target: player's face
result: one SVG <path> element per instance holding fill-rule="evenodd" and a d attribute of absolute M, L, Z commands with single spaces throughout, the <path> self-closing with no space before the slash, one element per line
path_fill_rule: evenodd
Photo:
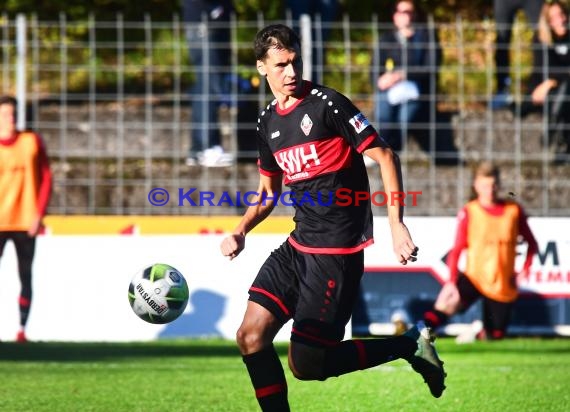
<path fill-rule="evenodd" d="M 297 47 L 293 50 L 286 50 L 273 47 L 268 50 L 266 59 L 257 61 L 257 67 L 260 74 L 266 77 L 269 86 L 275 96 L 278 100 L 282 97 L 295 96 L 301 93 L 303 64 L 299 47 Z"/>
<path fill-rule="evenodd" d="M 0 139 L 5 138 L 11 138 L 15 130 L 15 121 L 16 123 L 15 108 L 10 104 L 4 104 L 0 106 Z"/>
<path fill-rule="evenodd" d="M 474 188 L 479 200 L 485 203 L 491 203 L 495 201 L 497 197 L 498 188 L 498 183 L 495 177 L 479 176 L 474 180 Z"/>

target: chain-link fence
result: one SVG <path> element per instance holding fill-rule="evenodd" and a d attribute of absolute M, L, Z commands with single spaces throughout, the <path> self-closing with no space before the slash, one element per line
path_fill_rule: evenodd
<path fill-rule="evenodd" d="M 256 190 L 258 178 L 253 143 L 258 109 L 273 99 L 264 83 L 256 74 L 252 46 L 253 35 L 266 24 L 260 14 L 258 21 L 229 21 L 230 43 L 210 44 L 205 36 L 196 46 L 208 51 L 223 47 L 229 55 L 229 66 L 194 67 L 189 61 L 188 25 L 174 16 L 171 22 L 155 22 L 149 17 L 140 22 L 114 21 L 67 21 L 64 15 L 53 21 L 39 21 L 31 16 L 19 22 L 4 15 L 0 22 L 1 81 L 3 93 L 24 93 L 27 104 L 27 126 L 36 130 L 45 138 L 55 177 L 54 194 L 48 211 L 53 214 L 242 214 L 243 204 L 236 201 L 247 190 Z M 555 154 L 559 142 L 550 129 L 548 113 L 521 114 L 520 109 L 526 98 L 525 84 L 532 69 L 532 31 L 518 23 L 511 48 L 512 105 L 493 111 L 495 26 L 489 22 L 467 22 L 459 20 L 447 23 L 425 22 L 425 27 L 432 36 L 423 46 L 432 53 L 438 37 L 443 57 L 439 66 L 421 68 L 433 79 L 430 93 L 419 97 L 431 103 L 427 117 L 418 126 L 424 133 L 412 131 L 404 135 L 401 155 L 406 190 L 423 192 L 406 212 L 413 215 L 454 215 L 470 195 L 471 167 L 482 158 L 497 161 L 502 167 L 504 192 L 516 197 L 533 216 L 568 216 L 570 209 L 570 158 Z M 340 21 L 326 24 L 316 20 L 308 24 L 327 30 L 326 38 L 318 34 L 311 39 L 313 57 L 308 56 L 306 76 L 333 87 L 350 97 L 375 124 L 375 80 L 380 71 L 379 36 L 392 26 L 380 23 L 375 15 L 368 21 L 351 21 L 347 15 Z M 192 102 L 216 100 L 220 120 L 199 125 L 206 130 L 220 129 L 223 147 L 238 157 L 231 167 L 209 168 L 185 164 L 191 147 Z M 229 92 L 218 98 L 205 93 L 189 94 L 189 88 L 201 73 L 224 73 Z M 163 187 L 172 197 L 164 207 L 153 206 L 148 199 L 150 189 Z M 370 168 L 372 190 L 381 190 L 380 172 Z M 18 32 L 25 33 L 23 49 L 18 47 Z M 213 193 L 211 200 L 197 198 L 201 192 Z M 291 214 L 287 207 L 279 207 L 275 213 Z M 193 206 L 180 194 L 188 196 L 201 206 Z M 219 197 L 223 191 L 230 195 L 223 200 Z M 376 208 L 375 213 L 384 214 L 384 208 Z"/>

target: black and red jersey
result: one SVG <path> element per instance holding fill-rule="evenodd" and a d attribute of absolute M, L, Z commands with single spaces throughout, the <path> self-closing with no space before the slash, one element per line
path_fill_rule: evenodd
<path fill-rule="evenodd" d="M 290 188 L 295 215 L 294 219 L 296 226 L 289 238 L 290 243 L 299 250 L 312 253 L 343 254 L 356 252 L 373 243 L 373 234 L 371 205 L 369 199 L 356 201 L 356 193 L 369 193 L 369 181 L 361 153 L 373 144 L 379 144 L 381 138 L 358 108 L 346 97 L 333 89 L 305 81 L 303 95 L 294 105 L 284 110 L 280 109 L 274 100 L 260 114 L 257 130 L 260 173 L 267 175 L 283 174 L 284 184 Z M 347 194 L 354 198 L 350 201 L 346 199 Z M 337 195 L 342 192 L 342 199 Z"/>

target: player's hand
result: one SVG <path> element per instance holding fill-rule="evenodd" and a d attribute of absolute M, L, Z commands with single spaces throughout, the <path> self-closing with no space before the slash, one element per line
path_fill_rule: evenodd
<path fill-rule="evenodd" d="M 531 94 L 532 102 L 539 105 L 545 102 L 548 94 L 551 89 L 557 86 L 557 82 L 551 79 L 547 79 L 541 83 L 535 88 Z"/>
<path fill-rule="evenodd" d="M 396 225 L 391 227 L 392 232 L 393 248 L 397 259 L 402 265 L 406 265 L 408 261 L 415 262 L 417 259 L 417 254 L 419 249 L 413 242 L 409 232 L 404 223 L 399 223 Z"/>
<path fill-rule="evenodd" d="M 378 89 L 383 91 L 388 89 L 403 79 L 402 71 L 393 71 L 391 72 L 387 72 L 380 76 L 377 81 L 377 85 Z"/>
<path fill-rule="evenodd" d="M 239 255 L 239 254 L 245 247 L 245 235 L 241 234 L 233 234 L 226 237 L 222 242 L 220 248 L 223 255 L 229 257 L 230 260 L 232 260 Z"/>
<path fill-rule="evenodd" d="M 36 237 L 39 232 L 42 225 L 42 219 L 40 218 L 36 218 L 28 229 L 27 233 L 29 237 Z"/>

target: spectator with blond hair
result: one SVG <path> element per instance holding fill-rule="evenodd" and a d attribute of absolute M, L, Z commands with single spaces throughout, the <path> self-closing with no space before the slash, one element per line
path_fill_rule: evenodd
<path fill-rule="evenodd" d="M 529 95 L 522 105 L 521 112 L 523 116 L 530 112 L 536 111 L 541 112 L 547 117 L 549 126 L 547 139 L 548 143 L 556 147 L 558 160 L 570 162 L 570 31 L 568 25 L 568 9 L 562 1 L 554 0 L 544 4 L 539 20 L 538 29 L 538 36 L 541 47 L 535 51 L 535 68 L 530 78 L 528 87 Z"/>

